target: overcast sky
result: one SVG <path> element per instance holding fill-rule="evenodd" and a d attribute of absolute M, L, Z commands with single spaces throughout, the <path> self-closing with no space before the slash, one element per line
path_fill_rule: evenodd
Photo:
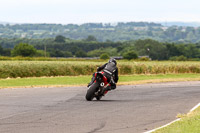
<path fill-rule="evenodd" d="M 71 23 L 78 24 L 90 22 L 105 22 L 103 23 L 112 22 L 118 22 L 141 21 L 156 22 L 165 21 L 163 22 L 172 21 L 197 22 L 200 22 L 200 1 L 198 0 L 144 0 L 0 0 L 0 22 L 29 23 L 57 23 L 66 24 Z"/>

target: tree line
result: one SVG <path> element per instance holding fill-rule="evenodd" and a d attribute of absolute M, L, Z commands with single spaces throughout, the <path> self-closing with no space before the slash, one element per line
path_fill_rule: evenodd
<path fill-rule="evenodd" d="M 34 57 L 32 56 L 41 57 L 96 57 L 109 58 L 110 56 L 119 57 L 123 57 L 126 59 L 131 59 L 138 58 L 138 56 L 143 56 L 148 57 L 153 60 L 200 60 L 200 43 L 193 44 L 195 43 L 180 43 L 160 42 L 155 40 L 149 39 L 129 41 L 119 42 L 108 41 L 104 42 L 99 42 L 95 37 L 90 35 L 86 38 L 82 40 L 73 40 L 65 37 L 61 35 L 59 35 L 54 38 L 38 39 L 29 39 L 25 38 L 25 39 L 14 38 L 10 39 L 4 38 L 0 38 L 0 56 L 27 56 Z"/>
<path fill-rule="evenodd" d="M 109 23 L 105 24 L 101 23 L 87 23 L 79 25 L 75 24 L 69 24 L 65 25 L 59 24 L 20 24 L 8 25 L 10 24 L 4 25 L 0 24 L 0 37 L 5 38 L 33 38 L 37 39 L 46 38 L 54 38 L 58 35 L 61 35 L 67 38 L 70 38 L 74 40 L 80 40 L 86 38 L 90 35 L 94 35 L 98 41 L 102 42 L 109 41 L 109 40 L 114 42 L 121 41 L 126 41 L 142 39 L 148 39 L 148 38 L 159 41 L 164 42 L 169 42 L 192 43 L 196 43 L 200 42 L 200 27 L 173 26 L 167 27 L 157 23 L 139 22 L 130 22 L 124 23 L 123 22 L 114 24 Z"/>

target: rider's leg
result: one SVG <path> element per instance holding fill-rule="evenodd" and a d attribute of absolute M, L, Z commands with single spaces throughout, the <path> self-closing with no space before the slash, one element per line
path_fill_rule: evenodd
<path fill-rule="evenodd" d="M 93 77 L 91 78 L 91 82 L 89 83 L 87 87 L 91 86 L 95 80 L 95 73 L 93 73 Z"/>
<path fill-rule="evenodd" d="M 108 91 L 116 89 L 116 84 L 115 83 L 111 83 L 110 86 L 108 86 L 104 89 Z"/>
<path fill-rule="evenodd" d="M 114 84 L 111 84 L 111 88 L 112 90 L 116 89 L 116 84 L 112 83 Z"/>

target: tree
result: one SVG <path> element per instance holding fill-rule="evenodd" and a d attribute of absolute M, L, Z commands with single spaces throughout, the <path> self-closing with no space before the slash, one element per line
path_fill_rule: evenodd
<path fill-rule="evenodd" d="M 170 60 L 175 61 L 186 61 L 187 59 L 188 58 L 182 55 L 180 56 L 176 56 L 170 57 L 169 61 Z"/>
<path fill-rule="evenodd" d="M 131 51 L 133 50 L 129 51 L 123 54 L 123 58 L 126 59 L 130 60 L 133 59 L 137 59 L 138 57 L 138 56 L 135 51 Z"/>
<path fill-rule="evenodd" d="M 171 43 L 167 44 L 166 45 L 166 49 L 167 59 L 171 58 L 169 57 L 177 56 L 181 55 L 181 52 L 180 52 L 175 44 L 169 44 Z"/>
<path fill-rule="evenodd" d="M 0 44 L 0 56 L 3 55 L 3 49 Z"/>
<path fill-rule="evenodd" d="M 135 42 L 135 48 L 139 55 L 144 56 L 148 55 L 151 59 L 156 60 L 165 60 L 167 57 L 166 46 L 159 42 L 154 40 L 148 39 L 144 39 L 146 40 L 139 40 Z"/>
<path fill-rule="evenodd" d="M 55 42 L 64 43 L 66 38 L 65 37 L 61 35 L 57 35 L 55 39 Z"/>
<path fill-rule="evenodd" d="M 111 57 L 107 54 L 109 53 L 104 53 L 100 55 L 100 59 L 109 59 Z"/>
<path fill-rule="evenodd" d="M 200 55 L 199 50 L 195 45 L 196 44 L 187 44 L 189 45 L 185 46 L 185 50 L 184 55 L 185 56 L 188 58 L 199 58 L 199 53 Z"/>
<path fill-rule="evenodd" d="M 56 49 L 55 50 L 51 50 L 50 55 L 52 57 L 64 57 L 64 52 L 60 50 Z"/>
<path fill-rule="evenodd" d="M 100 49 L 98 49 L 90 51 L 87 53 L 89 57 L 99 57 L 106 52 L 104 52 L 104 51 Z"/>
<path fill-rule="evenodd" d="M 73 57 L 72 53 L 68 51 L 64 52 L 64 57 Z"/>
<path fill-rule="evenodd" d="M 3 52 L 2 55 L 5 56 L 11 56 L 11 49 L 9 48 L 5 48 L 4 50 L 3 48 Z M 1 54 L 0 53 L 0 55 L 1 55 Z"/>
<path fill-rule="evenodd" d="M 80 50 L 76 52 L 75 55 L 77 57 L 86 57 L 87 55 L 85 51 L 81 50 Z"/>
<path fill-rule="evenodd" d="M 25 57 L 30 56 L 34 56 L 36 53 L 36 49 L 31 45 L 24 43 L 20 43 L 18 44 L 17 44 L 11 52 L 11 55 L 14 56 L 21 56 Z"/>
<path fill-rule="evenodd" d="M 11 49 L 5 48 L 3 48 L 0 44 L 0 56 L 10 56 L 11 52 Z"/>
<path fill-rule="evenodd" d="M 86 38 L 86 41 L 97 41 L 97 40 L 94 36 L 90 35 Z"/>
<path fill-rule="evenodd" d="M 50 56 L 49 52 L 45 52 L 44 50 L 37 50 L 35 56 L 38 57 L 49 57 Z"/>

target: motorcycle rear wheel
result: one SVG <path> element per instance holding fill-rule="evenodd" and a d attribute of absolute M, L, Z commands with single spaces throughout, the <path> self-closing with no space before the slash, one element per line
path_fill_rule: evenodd
<path fill-rule="evenodd" d="M 99 87 L 98 83 L 93 83 L 89 88 L 87 91 L 86 96 L 85 97 L 87 101 L 92 101 L 95 96 L 95 92 L 97 91 L 97 87 Z"/>

